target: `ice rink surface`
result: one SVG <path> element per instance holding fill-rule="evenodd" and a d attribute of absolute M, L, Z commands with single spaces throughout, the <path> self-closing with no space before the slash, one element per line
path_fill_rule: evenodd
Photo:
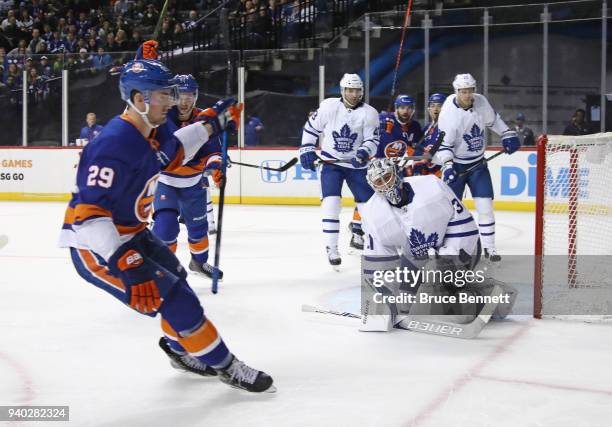
<path fill-rule="evenodd" d="M 317 304 L 330 308 L 358 307 L 359 256 L 347 254 L 349 233 L 344 232 L 352 210 L 343 209 L 341 230 L 342 272 L 334 272 L 327 264 L 317 207 L 227 206 L 221 262 L 226 277 L 218 295 L 210 294 L 210 282 L 200 277 L 190 277 L 189 282 L 201 297 L 206 311 L 230 347 L 243 361 L 274 376 L 277 394 L 253 395 L 227 387 L 215 379 L 205 379 L 174 371 L 157 345 L 160 334 L 159 320 L 139 315 L 83 280 L 74 271 L 67 250 L 55 247 L 64 212 L 65 203 L 3 203 L 0 210 L 0 234 L 8 234 L 10 241 L 0 252 L 0 405 L 69 405 L 71 426 L 107 426 L 481 426 L 612 426 L 612 325 L 535 319 L 526 316 L 490 323 L 476 340 L 461 340 L 397 330 L 389 333 L 359 333 L 357 320 L 300 312 L 301 303 Z M 533 252 L 533 214 L 499 212 L 496 217 L 498 248 L 501 254 L 529 254 Z M 182 228 L 178 254 L 185 264 L 189 258 L 186 236 Z"/>

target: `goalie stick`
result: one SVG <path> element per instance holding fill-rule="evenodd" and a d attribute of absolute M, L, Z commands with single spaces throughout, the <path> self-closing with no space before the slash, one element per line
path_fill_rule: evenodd
<path fill-rule="evenodd" d="M 283 172 L 291 168 L 298 162 L 298 158 L 293 158 L 282 166 L 277 168 L 270 167 L 258 165 L 239 162 L 234 161 L 230 159 L 228 159 L 231 165 L 237 165 L 271 171 Z"/>
<path fill-rule="evenodd" d="M 437 320 L 435 317 L 423 315 L 409 315 L 405 317 L 393 327 L 401 329 L 417 332 L 463 339 L 472 339 L 478 336 L 489 321 L 498 303 L 490 302 L 484 306 L 479 314 L 469 323 L 463 324 Z M 326 309 L 304 304 L 302 307 L 302 312 L 311 312 L 353 318 L 362 319 L 362 316 L 348 312 L 340 312 Z M 490 296 L 500 296 L 503 290 L 496 284 Z"/>

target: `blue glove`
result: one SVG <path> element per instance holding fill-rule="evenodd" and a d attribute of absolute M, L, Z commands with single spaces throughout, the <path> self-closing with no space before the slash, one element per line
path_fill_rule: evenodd
<path fill-rule="evenodd" d="M 366 165 L 369 159 L 369 152 L 364 148 L 359 148 L 356 153 L 355 157 L 351 160 L 351 164 L 356 168 L 360 168 Z"/>
<path fill-rule="evenodd" d="M 452 161 L 446 161 L 442 167 L 442 177 L 444 182 L 449 185 L 453 183 L 456 179 L 457 178 L 457 174 Z"/>
<path fill-rule="evenodd" d="M 317 156 L 315 152 L 315 147 L 312 145 L 305 146 L 301 146 L 299 150 L 300 162 L 303 169 L 315 171 L 315 161 L 317 160 Z"/>
<path fill-rule="evenodd" d="M 503 147 L 507 154 L 511 154 L 518 150 L 521 146 L 520 141 L 516 132 L 511 130 L 506 130 L 502 135 L 501 139 Z"/>
<path fill-rule="evenodd" d="M 180 279 L 160 265 L 142 255 L 136 237 L 120 246 L 117 250 L 108 260 L 108 266 L 111 273 L 120 279 L 126 290 L 124 302 L 141 313 L 151 316 L 156 315 L 165 297 Z"/>
<path fill-rule="evenodd" d="M 236 99 L 232 97 L 228 97 L 220 100 L 215 103 L 211 108 L 219 115 L 226 111 L 229 107 L 237 103 Z"/>

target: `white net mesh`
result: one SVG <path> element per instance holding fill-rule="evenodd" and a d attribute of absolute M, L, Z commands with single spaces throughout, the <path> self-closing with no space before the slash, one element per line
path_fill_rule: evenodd
<path fill-rule="evenodd" d="M 609 265 L 612 253 L 612 133 L 584 136 L 548 136 L 545 155 L 545 175 L 543 185 L 544 189 L 542 248 L 542 315 L 578 315 L 605 318 L 612 313 L 612 279 Z"/>

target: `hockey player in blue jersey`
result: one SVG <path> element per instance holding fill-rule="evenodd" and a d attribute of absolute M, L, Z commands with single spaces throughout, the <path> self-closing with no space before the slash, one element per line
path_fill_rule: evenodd
<path fill-rule="evenodd" d="M 194 122 L 203 109 L 196 107 L 199 91 L 199 85 L 193 76 L 191 74 L 187 75 L 178 75 L 174 77 L 183 83 L 178 85 L 179 89 L 179 100 L 177 106 L 172 108 L 168 114 L 168 120 L 173 122 L 179 128 L 185 126 Z M 206 198 L 207 208 L 206 213 L 208 225 L 208 235 L 216 234 L 216 226 L 209 180 L 207 176 L 203 176 L 202 183 L 206 190 Z M 219 144 L 221 144 L 221 138 L 219 137 Z"/>
<path fill-rule="evenodd" d="M 167 112 L 176 101 L 177 95 L 172 73 L 161 63 L 154 60 L 133 60 L 123 67 L 119 84 L 122 100 L 128 104 L 125 112 L 111 120 L 96 139 L 83 149 L 77 172 L 76 187 L 66 213 L 60 241 L 61 247 L 69 247 L 72 261 L 77 271 L 84 279 L 112 295 L 139 313 L 153 317 L 160 313 L 163 336 L 160 345 L 176 368 L 206 376 L 216 376 L 227 384 L 253 392 L 274 391 L 273 380 L 269 375 L 245 365 L 230 352 L 212 322 L 206 316 L 198 298 L 186 281 L 186 271 L 169 248 L 146 228 L 160 171 L 172 171 L 189 162 L 208 140 L 221 134 L 230 121 L 236 117 L 233 99 L 219 101 L 205 120 L 183 127 L 172 134 L 169 127 L 160 127 L 166 120 Z"/>
<path fill-rule="evenodd" d="M 319 142 L 319 136 L 323 135 L 320 155 L 323 162 L 321 173 L 322 202 L 321 207 L 323 212 L 322 225 L 326 240 L 326 249 L 329 263 L 335 268 L 342 263 L 338 247 L 340 225 L 339 216 L 341 209 L 341 190 L 345 180 L 353 195 L 357 205 L 364 203 L 372 196 L 373 192 L 366 180 L 366 170 L 369 159 L 376 155 L 379 139 L 378 114 L 374 108 L 362 101 L 363 93 L 363 82 L 357 74 L 345 74 L 340 82 L 341 98 L 329 98 L 323 101 L 316 112 L 310 116 L 304 126 L 301 145 L 299 152 L 301 165 L 304 169 L 315 170 L 317 157 L 315 150 Z"/>
<path fill-rule="evenodd" d="M 380 118 L 380 142 L 377 153 L 377 158 L 383 158 L 400 157 L 406 155 L 413 155 L 413 150 L 420 141 L 423 133 L 420 125 L 417 121 L 412 119 L 415 111 L 415 103 L 413 98 L 408 95 L 399 95 L 394 102 L 395 111 L 393 113 L 381 112 L 379 116 Z"/>
<path fill-rule="evenodd" d="M 423 133 L 422 142 L 415 147 L 415 156 L 423 155 L 431 149 L 437 140 L 439 132 L 438 125 L 438 118 L 443 104 L 446 98 L 445 94 L 435 93 L 429 97 L 427 110 L 430 118 L 430 121 L 423 127 Z M 425 160 L 417 161 L 413 166 L 413 175 L 424 175 L 433 174 L 439 177 L 441 176 L 440 166 Z"/>
<path fill-rule="evenodd" d="M 489 103 L 486 97 L 476 92 L 476 81 L 471 74 L 457 74 L 453 82 L 454 93 L 445 100 L 441 110 L 438 123 L 439 129 L 445 133 L 444 140 L 434 157 L 434 162 L 442 166 L 443 179 L 451 188 L 460 200 L 462 199 L 466 184 L 469 188 L 478 214 L 478 223 L 486 258 L 494 262 L 500 261 L 501 257 L 497 253 L 495 245 L 495 221 L 493 209 L 493 188 L 490 174 L 486 162 L 482 162 L 485 152 L 485 131 L 487 127 L 500 136 L 503 149 L 507 154 L 512 154 L 520 148 L 520 141 L 516 132 L 511 130 Z"/>
<path fill-rule="evenodd" d="M 207 178 L 202 173 L 212 173 L 213 180 L 217 182 L 220 178 L 219 168 L 221 147 L 220 138 L 216 137 L 211 139 L 196 152 L 190 161 L 171 171 L 162 171 L 158 182 L 153 205 L 154 209 L 154 220 L 153 233 L 169 246 L 172 251 L 176 251 L 177 239 L 179 232 L 179 213 L 183 216 L 188 234 L 189 249 L 191 253 L 189 268 L 193 272 L 212 278 L 214 267 L 208 263 L 209 242 L 208 233 L 207 208 L 212 206 Z M 177 85 L 179 98 L 177 105 L 172 107 L 168 113 L 168 123 L 163 125 L 182 128 L 202 119 L 206 113 L 195 106 L 198 94 L 198 84 L 192 75 L 177 75 L 174 79 Z M 223 273 L 219 270 L 219 278 L 223 278 Z"/>

